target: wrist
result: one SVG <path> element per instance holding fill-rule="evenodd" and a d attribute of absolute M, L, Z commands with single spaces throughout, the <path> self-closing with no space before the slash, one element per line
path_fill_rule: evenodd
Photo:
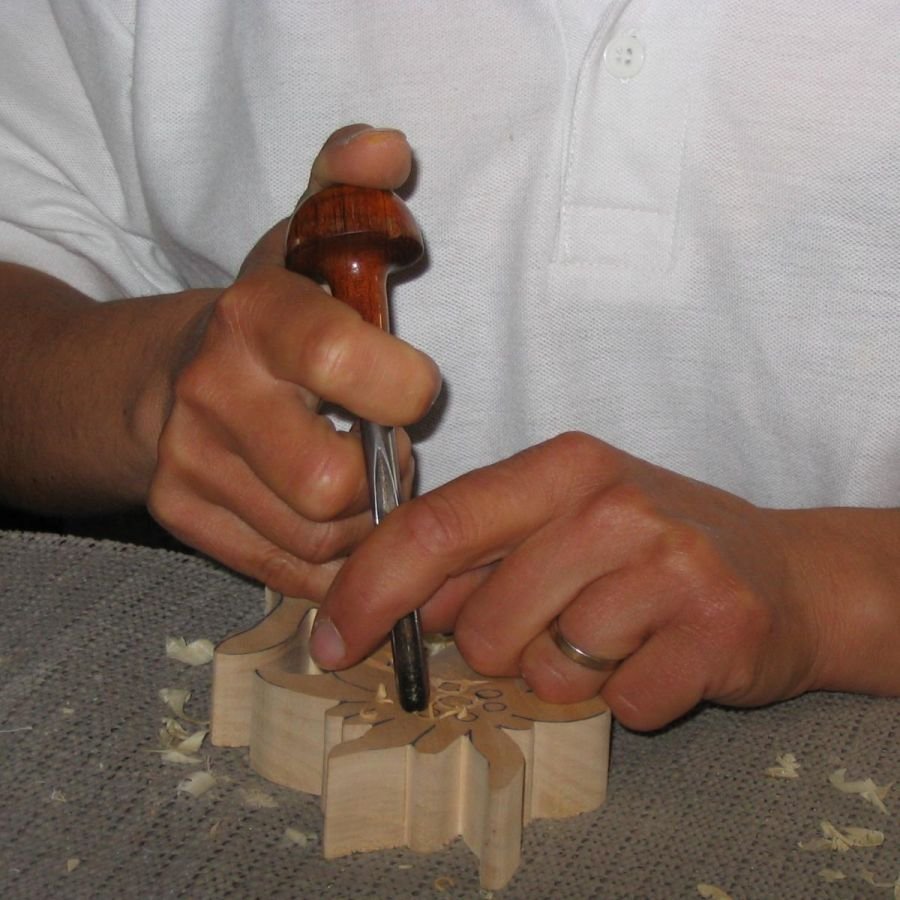
<path fill-rule="evenodd" d="M 117 333 L 124 328 L 133 335 L 139 335 L 139 341 L 134 348 L 135 353 L 123 375 L 127 386 L 124 395 L 124 430 L 130 451 L 128 457 L 130 464 L 124 475 L 123 488 L 136 503 L 143 504 L 156 466 L 158 440 L 172 407 L 174 387 L 178 373 L 190 358 L 202 338 L 203 327 L 220 291 L 211 289 L 195 289 L 174 294 L 120 301 L 111 304 L 110 313 L 128 320 L 112 329 Z"/>
<path fill-rule="evenodd" d="M 897 648 L 900 627 L 900 509 L 825 508 L 777 512 L 789 535 L 790 579 L 789 594 L 795 597 L 808 617 L 807 625 L 815 643 L 811 689 L 847 691 L 877 694 L 900 694 L 900 653 Z"/>

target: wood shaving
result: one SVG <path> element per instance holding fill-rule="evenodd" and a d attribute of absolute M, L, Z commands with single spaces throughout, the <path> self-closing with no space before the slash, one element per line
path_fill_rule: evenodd
<path fill-rule="evenodd" d="M 189 753 L 198 751 L 208 733 L 208 729 L 202 729 L 190 734 L 176 719 L 163 719 L 164 726 L 159 733 L 160 744 L 163 749 L 174 749 Z"/>
<path fill-rule="evenodd" d="M 60 710 L 61 714 L 65 716 L 70 716 L 74 715 L 75 711 L 74 707 L 67 706 L 63 706 Z"/>
<path fill-rule="evenodd" d="M 812 851 L 825 850 L 831 850 L 839 852 L 846 852 L 853 848 L 873 847 L 881 845 L 884 841 L 884 834 L 880 831 L 858 827 L 847 827 L 842 831 L 838 829 L 828 821 L 823 820 L 820 824 L 824 837 L 812 839 L 798 844 L 800 849 Z"/>
<path fill-rule="evenodd" d="M 160 758 L 163 763 L 175 765 L 196 765 L 202 762 L 202 758 L 194 754 L 188 754 L 171 748 L 170 750 L 160 751 Z"/>
<path fill-rule="evenodd" d="M 445 892 L 456 886 L 456 880 L 450 876 L 440 876 L 434 880 L 433 886 L 436 891 L 441 892 Z"/>
<path fill-rule="evenodd" d="M 366 706 L 359 713 L 360 719 L 365 722 L 374 722 L 379 716 L 378 710 L 372 706 Z"/>
<path fill-rule="evenodd" d="M 201 770 L 193 773 L 185 778 L 177 785 L 176 792 L 181 793 L 185 793 L 194 798 L 198 797 L 210 790 L 216 783 L 216 779 L 209 771 Z"/>
<path fill-rule="evenodd" d="M 846 768 L 842 768 L 833 772 L 829 777 L 829 781 L 839 792 L 859 795 L 863 800 L 872 804 L 883 813 L 887 814 L 888 810 L 883 801 L 893 785 L 893 783 L 880 787 L 870 778 L 854 781 L 846 781 Z"/>
<path fill-rule="evenodd" d="M 375 697 L 376 703 L 385 704 L 392 704 L 393 700 L 388 697 L 387 690 L 384 683 L 379 683 Z"/>
<path fill-rule="evenodd" d="M 715 885 L 710 884 L 700 883 L 697 887 L 698 894 L 702 897 L 712 900 L 732 900 L 731 896 L 722 889 Z"/>
<path fill-rule="evenodd" d="M 201 758 L 196 755 L 209 732 L 205 728 L 189 734 L 178 721 L 171 718 L 163 719 L 163 727 L 159 732 L 161 760 L 166 763 L 179 765 L 196 764 L 201 762 Z"/>
<path fill-rule="evenodd" d="M 208 733 L 208 729 L 201 729 L 188 736 L 177 745 L 174 749 L 184 753 L 196 753 L 200 748 Z"/>
<path fill-rule="evenodd" d="M 191 692 L 185 689 L 171 688 L 161 688 L 158 694 L 161 701 L 177 716 L 181 718 L 186 718 L 184 711 L 184 705 L 191 696 Z"/>
<path fill-rule="evenodd" d="M 305 832 L 297 828 L 287 827 L 283 833 L 282 842 L 283 846 L 295 846 L 303 848 L 316 841 L 318 836 L 316 832 Z"/>
<path fill-rule="evenodd" d="M 819 871 L 820 878 L 829 883 L 847 879 L 847 875 L 843 872 L 839 870 L 827 868 L 824 868 Z"/>
<path fill-rule="evenodd" d="M 31 731 L 33 730 L 33 726 L 29 725 L 25 726 L 12 727 L 0 729 L 0 734 L 8 734 Z"/>
<path fill-rule="evenodd" d="M 189 737 L 189 733 L 175 718 L 167 717 L 162 720 L 163 726 L 159 732 L 159 738 L 161 747 L 165 749 L 174 748 Z"/>
<path fill-rule="evenodd" d="M 799 770 L 801 767 L 793 753 L 787 753 L 776 757 L 777 766 L 771 767 L 765 770 L 765 774 L 770 777 L 785 779 L 795 779 L 799 778 Z"/>
<path fill-rule="evenodd" d="M 185 689 L 171 688 L 162 688 L 158 693 L 160 700 L 178 717 L 193 724 L 200 725 L 208 725 L 208 721 L 195 719 L 185 712 L 184 707 L 191 696 L 191 692 Z"/>
<path fill-rule="evenodd" d="M 274 797 L 262 790 L 257 788 L 240 788 L 239 793 L 241 797 L 242 803 L 246 808 L 255 809 L 278 808 L 278 802 Z"/>
<path fill-rule="evenodd" d="M 64 803 L 69 802 L 63 791 L 57 789 L 51 790 L 50 800 L 54 802 Z"/>
<path fill-rule="evenodd" d="M 78 857 L 73 857 L 66 860 L 66 872 L 71 873 L 81 865 L 81 861 Z"/>
<path fill-rule="evenodd" d="M 454 643 L 453 635 L 435 634 L 425 636 L 424 641 L 429 656 L 433 655 Z"/>
<path fill-rule="evenodd" d="M 166 657 L 190 666 L 198 666 L 208 664 L 213 660 L 214 648 L 212 642 L 207 639 L 197 639 L 187 644 L 183 638 L 168 637 L 165 641 Z"/>
<path fill-rule="evenodd" d="M 893 894 L 894 900 L 900 900 L 900 874 L 894 882 L 887 882 L 879 881 L 873 872 L 866 869 L 861 869 L 859 874 L 862 879 L 871 886 L 880 889 L 893 889 Z"/>

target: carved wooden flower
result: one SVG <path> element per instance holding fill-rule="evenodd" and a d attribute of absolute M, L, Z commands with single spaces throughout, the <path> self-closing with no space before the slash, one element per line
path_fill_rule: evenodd
<path fill-rule="evenodd" d="M 256 628 L 272 625 L 280 610 L 284 620 L 281 656 L 256 672 L 249 735 L 252 766 L 266 778 L 322 796 L 325 823 L 323 842 L 325 857 L 405 845 L 420 851 L 434 851 L 460 834 L 480 859 L 481 886 L 492 890 L 505 886 L 519 864 L 522 826 L 533 818 L 569 816 L 598 807 L 605 798 L 610 717 L 600 698 L 562 707 L 540 701 L 520 679 L 485 679 L 469 669 L 452 643 L 430 656 L 431 707 L 420 713 L 405 713 L 396 696 L 389 645 L 360 664 L 342 672 L 320 673 L 310 662 L 306 649 L 309 618 L 297 629 L 297 615 L 285 616 L 283 606 Z M 216 740 L 216 705 L 214 701 L 213 736 Z"/>

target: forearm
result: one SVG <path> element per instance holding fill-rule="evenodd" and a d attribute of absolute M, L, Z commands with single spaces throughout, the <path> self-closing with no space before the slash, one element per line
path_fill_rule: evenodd
<path fill-rule="evenodd" d="M 26 267 L 5 263 L 0 264 L 0 302 L 5 313 L 0 324 L 0 421 L 0 503 L 44 513 L 87 513 L 119 509 L 143 503 L 155 460 L 156 443 L 169 400 L 172 374 L 190 339 L 191 327 L 218 294 L 214 291 L 188 291 L 181 294 L 98 303 L 56 279 Z"/>
<path fill-rule="evenodd" d="M 821 509 L 783 511 L 778 514 L 787 528 L 792 549 L 794 589 L 808 596 L 807 607 L 818 619 L 813 624 L 820 637 L 819 668 L 813 684 L 815 688 L 900 696 L 900 509 L 825 508 Z"/>

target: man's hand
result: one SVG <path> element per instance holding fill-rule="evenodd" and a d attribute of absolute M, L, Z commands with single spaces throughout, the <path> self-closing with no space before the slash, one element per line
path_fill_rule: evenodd
<path fill-rule="evenodd" d="M 225 291 L 208 289 L 98 303 L 68 285 L 34 269 L 0 262 L 0 294 L 5 314 L 0 326 L 0 422 L 0 503 L 37 512 L 72 515 L 112 511 L 148 503 L 153 514 L 178 537 L 241 572 L 291 594 L 321 598 L 345 554 L 371 529 L 366 497 L 362 451 L 357 434 L 338 433 L 318 408 L 325 401 L 388 425 L 406 425 L 424 414 L 441 386 L 437 367 L 426 355 L 361 320 L 357 313 L 310 281 L 283 268 L 285 220 L 267 233 L 248 256 L 235 283 Z M 337 181 L 375 187 L 396 188 L 410 175 L 411 151 L 402 133 L 356 125 L 335 132 L 312 165 L 308 194 Z M 398 443 L 406 486 L 413 476 L 409 441 L 401 431 Z"/>
<path fill-rule="evenodd" d="M 158 460 L 149 491 L 149 509 L 177 537 L 276 589 L 314 599 L 321 597 L 343 558 L 372 527 L 359 436 L 354 432 L 338 432 L 318 408 L 325 401 L 382 424 L 407 425 L 424 415 L 441 387 L 437 366 L 422 353 L 364 321 L 348 306 L 335 300 L 313 282 L 284 269 L 285 221 L 268 233 L 247 258 L 237 281 L 191 327 L 188 358 L 173 381 L 169 411 L 158 446 Z M 307 195 L 337 181 L 393 189 L 409 176 L 410 150 L 401 133 L 351 125 L 331 136 L 314 163 Z M 412 473 L 409 439 L 401 431 L 398 444 L 407 493 Z"/>
<path fill-rule="evenodd" d="M 573 702 L 601 692 L 618 718 L 629 727 L 652 730 L 674 720 L 704 698 L 739 706 L 763 704 L 816 688 L 900 692 L 900 657 L 895 646 L 900 627 L 900 514 L 891 510 L 766 511 L 727 493 L 641 461 L 585 434 L 567 434 L 463 477 L 400 507 L 357 549 L 335 579 L 322 608 L 312 647 L 318 662 L 328 668 L 349 666 L 372 649 L 401 615 L 423 603 L 423 623 L 428 630 L 453 630 L 459 649 L 477 671 L 494 676 L 522 674 L 542 698 L 556 702 Z M 622 660 L 610 675 L 580 666 L 561 653 L 547 629 L 558 616 L 561 634 L 591 655 Z"/>

